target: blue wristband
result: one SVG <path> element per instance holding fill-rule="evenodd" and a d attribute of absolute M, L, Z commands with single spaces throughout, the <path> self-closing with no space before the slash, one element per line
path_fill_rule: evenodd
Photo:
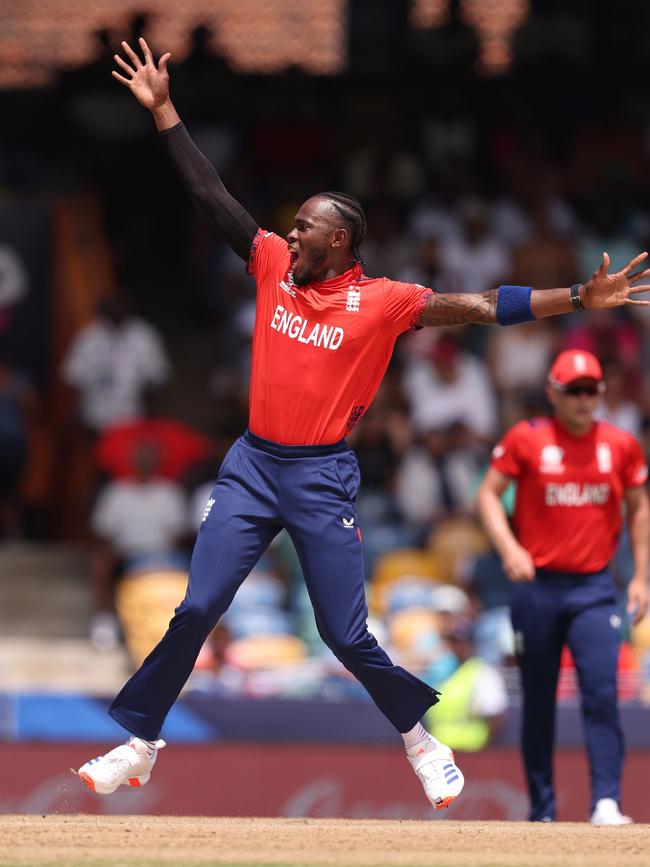
<path fill-rule="evenodd" d="M 497 322 L 501 325 L 512 325 L 535 320 L 536 318 L 532 312 L 531 301 L 532 287 L 528 287 L 512 285 L 500 285 L 498 289 L 496 312 Z"/>

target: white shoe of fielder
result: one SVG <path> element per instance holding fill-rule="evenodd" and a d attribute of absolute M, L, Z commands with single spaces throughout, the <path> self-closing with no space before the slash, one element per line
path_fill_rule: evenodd
<path fill-rule="evenodd" d="M 136 737 L 131 737 L 126 743 L 119 746 L 102 756 L 90 760 L 79 768 L 78 775 L 86 786 L 98 794 L 111 794 L 121 785 L 137 787 L 145 785 L 149 780 L 151 771 L 156 761 L 157 751 L 165 746 L 165 741 L 157 740 L 153 749 L 144 741 Z"/>
<path fill-rule="evenodd" d="M 460 794 L 464 785 L 464 776 L 454 761 L 453 753 L 450 748 L 431 737 L 425 741 L 407 750 L 407 758 L 423 786 L 425 793 L 435 810 L 440 810 L 449 806 Z"/>
<path fill-rule="evenodd" d="M 597 801 L 593 812 L 590 819 L 590 823 L 594 825 L 624 825 L 633 823 L 633 819 L 622 814 L 616 801 L 612 798 L 604 798 Z"/>

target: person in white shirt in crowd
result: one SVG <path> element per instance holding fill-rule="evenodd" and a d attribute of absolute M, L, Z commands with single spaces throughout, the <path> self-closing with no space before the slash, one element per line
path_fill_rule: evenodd
<path fill-rule="evenodd" d="M 463 201 L 459 210 L 462 232 L 456 237 L 450 237 L 444 244 L 441 251 L 441 274 L 446 284 L 452 287 L 452 291 L 459 291 L 471 293 L 481 293 L 505 281 L 511 270 L 509 250 L 506 244 L 490 230 L 489 211 L 485 203 L 478 199 L 470 198 Z"/>
<path fill-rule="evenodd" d="M 433 233 L 427 233 L 420 238 L 411 259 L 398 273 L 398 280 L 405 282 L 428 286 L 434 286 L 441 292 L 451 291 L 452 287 L 445 285 L 445 279 L 441 272 L 441 251 L 444 245 Z"/>
<path fill-rule="evenodd" d="M 421 434 L 427 431 L 445 428 L 461 420 L 468 433 L 480 442 L 489 442 L 496 432 L 497 410 L 495 395 L 484 363 L 464 350 L 458 338 L 453 333 L 441 333 L 433 344 L 427 356 L 414 356 L 408 361 L 403 376 L 403 386 L 409 405 L 412 422 L 416 433 Z"/>
<path fill-rule="evenodd" d="M 101 490 L 91 516 L 90 523 L 96 542 L 92 560 L 91 579 L 95 612 L 91 622 L 91 640 L 98 649 L 111 649 L 116 646 L 118 634 L 117 622 L 113 610 L 113 586 L 116 578 L 130 569 L 146 567 L 147 563 L 164 559 L 177 559 L 181 551 L 181 543 L 187 534 L 187 503 L 182 487 L 176 482 L 158 476 L 160 457 L 157 445 L 143 440 L 136 444 L 134 454 L 134 477 L 110 482 Z"/>
<path fill-rule="evenodd" d="M 403 456 L 396 475 L 394 496 L 400 512 L 409 524 L 420 528 L 424 534 L 430 529 L 431 524 L 450 514 L 468 514 L 472 512 L 474 483 L 484 457 L 482 450 L 476 448 L 474 438 L 460 421 L 445 428 L 433 429 L 425 432 L 418 444 L 411 447 Z"/>
<path fill-rule="evenodd" d="M 141 418 L 146 415 L 146 401 L 147 393 L 162 386 L 170 376 L 170 364 L 158 331 L 150 324 L 132 314 L 125 298 L 118 294 L 99 303 L 96 317 L 79 331 L 73 339 L 63 363 L 63 380 L 78 391 L 80 420 L 89 431 L 96 434 L 117 423 Z"/>
<path fill-rule="evenodd" d="M 631 434 L 635 439 L 640 440 L 642 435 L 642 424 L 643 420 L 641 408 L 638 404 L 628 398 L 627 391 L 628 382 L 624 368 L 620 364 L 612 362 L 603 366 L 604 380 L 605 387 L 598 407 L 594 417 L 599 420 L 607 421 Z"/>

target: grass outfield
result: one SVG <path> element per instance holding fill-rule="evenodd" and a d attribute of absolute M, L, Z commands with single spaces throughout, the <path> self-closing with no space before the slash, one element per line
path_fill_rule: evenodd
<path fill-rule="evenodd" d="M 538 824 L 503 822 L 284 819 L 104 816 L 7 816 L 0 816 L 0 867 L 151 867 L 155 865 L 239 867 L 426 867 L 567 867 L 650 867 L 650 824 L 598 829 L 583 823 Z"/>

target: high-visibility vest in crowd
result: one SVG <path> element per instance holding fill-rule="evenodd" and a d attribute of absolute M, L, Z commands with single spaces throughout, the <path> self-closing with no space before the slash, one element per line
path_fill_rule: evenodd
<path fill-rule="evenodd" d="M 470 752 L 479 751 L 487 745 L 490 735 L 490 726 L 486 720 L 472 716 L 471 707 L 472 696 L 478 679 L 487 664 L 481 658 L 471 658 L 466 661 L 445 681 L 440 685 L 441 701 L 428 711 L 424 718 L 425 727 L 438 739 L 453 749 Z"/>

